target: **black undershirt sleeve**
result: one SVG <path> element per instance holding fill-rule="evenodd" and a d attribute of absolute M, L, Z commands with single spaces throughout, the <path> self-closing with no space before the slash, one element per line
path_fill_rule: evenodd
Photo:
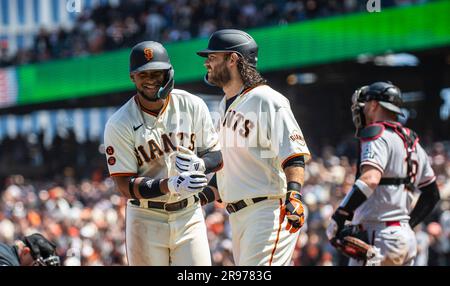
<path fill-rule="evenodd" d="M 411 211 L 409 224 L 413 228 L 425 219 L 432 211 L 437 203 L 440 199 L 439 189 L 438 188 L 436 182 L 434 182 L 420 189 L 421 193 L 417 202 L 413 210 Z"/>
<path fill-rule="evenodd" d="M 285 163 L 283 167 L 284 167 L 284 169 L 290 166 L 303 167 L 304 169 L 305 165 L 305 161 L 304 156 L 297 156 L 290 159 L 286 162 Z"/>

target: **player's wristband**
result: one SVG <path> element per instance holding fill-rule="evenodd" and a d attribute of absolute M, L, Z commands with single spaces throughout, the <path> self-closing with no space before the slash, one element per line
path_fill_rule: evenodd
<path fill-rule="evenodd" d="M 203 191 L 198 193 L 200 200 L 202 206 L 209 203 L 214 201 L 215 199 L 215 195 L 213 190 L 208 186 L 207 186 L 203 188 Z"/>
<path fill-rule="evenodd" d="M 136 179 L 137 178 L 132 177 L 131 179 L 130 177 L 129 184 L 129 191 L 130 195 L 133 199 L 137 199 L 137 198 L 134 192 L 134 183 Z"/>
<path fill-rule="evenodd" d="M 300 192 L 302 187 L 303 186 L 299 183 L 294 181 L 291 181 L 287 183 L 287 189 L 288 193 L 290 191 L 295 191 Z"/>
<path fill-rule="evenodd" d="M 165 194 L 161 192 L 160 185 L 160 180 L 157 180 L 146 177 L 144 177 L 139 184 L 138 189 L 140 194 L 142 198 L 147 199 L 149 199 L 157 197 L 164 195 Z"/>
<path fill-rule="evenodd" d="M 305 160 L 303 155 L 299 156 L 297 156 L 290 159 L 283 164 L 283 169 L 284 169 L 291 166 L 298 167 L 306 168 L 305 167 Z"/>
<path fill-rule="evenodd" d="M 345 197 L 342 201 L 339 206 L 339 208 L 346 212 L 351 216 L 352 216 L 353 212 L 367 200 L 367 196 L 365 194 L 359 187 L 360 184 L 354 184 L 352 190 L 348 193 L 347 193 Z"/>
<path fill-rule="evenodd" d="M 303 202 L 303 197 L 302 199 L 301 191 L 302 185 L 299 183 L 294 181 L 290 181 L 287 185 L 287 189 L 286 200 L 290 200 L 292 194 L 293 196 L 293 198 L 295 198 Z"/>

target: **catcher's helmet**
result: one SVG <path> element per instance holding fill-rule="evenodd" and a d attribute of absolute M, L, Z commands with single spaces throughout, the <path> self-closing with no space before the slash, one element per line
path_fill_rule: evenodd
<path fill-rule="evenodd" d="M 399 115 L 404 116 L 400 108 L 403 103 L 401 92 L 399 88 L 394 85 L 390 82 L 376 82 L 362 87 L 361 87 L 354 92 L 352 98 L 352 105 L 351 109 L 352 113 L 352 119 L 354 124 L 356 128 L 356 135 L 358 136 L 359 133 L 366 125 L 364 113 L 363 111 L 365 103 L 369 101 L 374 100 L 378 101 L 382 107 Z"/>
<path fill-rule="evenodd" d="M 400 108 L 403 103 L 401 92 L 399 88 L 390 82 L 375 82 L 370 85 L 362 87 L 355 92 L 356 101 L 360 103 L 364 103 L 373 100 L 379 101 L 380 105 L 384 107 L 384 108 L 400 115 L 404 115 L 403 114 Z"/>
<path fill-rule="evenodd" d="M 31 255 L 35 261 L 35 265 L 42 266 L 60 266 L 60 260 L 56 253 L 56 245 L 49 241 L 42 235 L 38 233 L 34 233 L 34 234 L 24 237 L 24 242 L 26 246 L 30 248 Z"/>
<path fill-rule="evenodd" d="M 197 52 L 198 56 L 207 57 L 209 53 L 218 52 L 235 52 L 247 60 L 250 65 L 255 68 L 257 63 L 258 57 L 258 48 L 257 44 L 253 38 L 249 34 L 245 32 L 240 30 L 230 29 L 225 29 L 216 31 L 212 34 L 209 40 L 207 48 L 201 51 Z"/>
<path fill-rule="evenodd" d="M 159 98 L 165 99 L 174 87 L 174 71 L 169 58 L 168 54 L 166 50 L 160 43 L 152 41 L 144 41 L 134 46 L 131 51 L 130 56 L 130 64 L 129 68 L 131 73 L 139 72 L 147 70 L 166 70 L 165 80 L 162 86 L 156 95 L 157 100 Z"/>

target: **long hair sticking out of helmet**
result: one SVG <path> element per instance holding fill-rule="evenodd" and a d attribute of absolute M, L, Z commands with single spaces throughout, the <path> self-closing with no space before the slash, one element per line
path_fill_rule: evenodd
<path fill-rule="evenodd" d="M 255 86 L 266 84 L 267 80 L 263 78 L 257 70 L 249 64 L 249 63 L 244 57 L 240 56 L 238 60 L 237 65 L 238 71 L 244 83 L 244 87 L 245 89 L 250 88 L 257 87 Z"/>

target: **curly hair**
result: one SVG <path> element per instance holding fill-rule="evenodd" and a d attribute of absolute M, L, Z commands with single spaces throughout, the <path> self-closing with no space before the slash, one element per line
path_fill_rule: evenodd
<path fill-rule="evenodd" d="M 242 80 L 244 83 L 244 87 L 245 89 L 250 88 L 257 87 L 255 86 L 266 84 L 267 82 L 259 73 L 256 69 L 257 68 L 252 67 L 244 57 L 240 56 L 239 57 L 237 63 L 237 68 Z M 228 60 L 231 54 L 226 54 L 224 58 L 225 61 Z"/>
<path fill-rule="evenodd" d="M 251 88 L 255 87 L 259 85 L 267 84 L 267 80 L 263 78 L 260 74 L 256 69 L 257 68 L 252 67 L 244 57 L 239 57 L 239 59 L 237 63 L 237 67 L 240 75 L 244 83 L 245 88 Z"/>

